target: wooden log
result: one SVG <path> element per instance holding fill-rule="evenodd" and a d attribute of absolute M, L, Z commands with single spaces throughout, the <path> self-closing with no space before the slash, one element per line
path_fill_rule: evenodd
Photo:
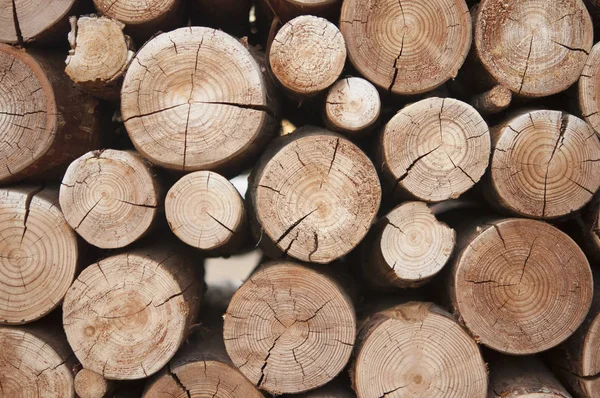
<path fill-rule="evenodd" d="M 86 369 L 83 369 L 77 373 L 74 380 L 74 385 L 75 391 L 79 398 L 104 398 L 109 396 L 114 389 L 114 382 L 107 380 L 101 375 Z"/>
<path fill-rule="evenodd" d="M 204 26 L 222 30 L 236 37 L 240 37 L 247 36 L 250 31 L 250 10 L 253 4 L 253 0 L 190 0 L 188 1 L 192 24 L 199 26 Z"/>
<path fill-rule="evenodd" d="M 457 227 L 458 240 L 457 251 L 449 268 L 448 291 L 451 305 L 461 321 L 479 342 L 497 351 L 513 355 L 523 355 L 541 352 L 557 345 L 569 337 L 583 321 L 590 307 L 593 289 L 592 275 L 589 264 L 584 254 L 571 238 L 553 226 L 540 221 L 524 219 L 502 219 L 498 220 L 483 221 L 478 224 Z"/>
<path fill-rule="evenodd" d="M 580 213 L 576 219 L 577 233 L 578 242 L 584 250 L 592 264 L 600 264 L 600 193 L 597 193 L 594 198 Z"/>
<path fill-rule="evenodd" d="M 312 15 L 322 17 L 330 17 L 339 11 L 341 0 L 258 0 L 257 5 L 272 18 L 276 18 L 283 23 L 285 23 L 294 18 L 301 15 Z"/>
<path fill-rule="evenodd" d="M 64 60 L 60 54 L 30 50 L 26 52 L 0 43 L 0 73 L 3 77 L 0 81 L 0 125 L 3 139 L 0 145 L 0 183 L 5 184 L 66 165 L 74 158 L 99 145 L 99 120 L 97 100 L 77 89 L 64 72 Z"/>
<path fill-rule="evenodd" d="M 185 255 L 185 251 L 173 241 L 146 249 L 138 249 L 110 257 L 89 266 L 81 273 L 67 293 L 63 306 L 63 324 L 69 343 L 83 367 L 101 375 L 106 379 L 127 380 L 147 377 L 158 371 L 170 360 L 186 338 L 197 315 L 202 294 L 201 266 L 198 261 Z"/>
<path fill-rule="evenodd" d="M 546 367 L 542 361 L 533 356 L 528 356 L 519 358 L 510 356 L 506 356 L 494 355 L 489 363 L 489 372 L 490 376 L 488 392 L 487 398 L 500 398 L 507 397 L 524 398 L 528 397 L 545 398 L 572 398 L 569 393 L 556 378 L 552 372 Z"/>
<path fill-rule="evenodd" d="M 90 151 L 70 164 L 63 178 L 60 190 L 60 204 L 64 211 L 65 219 L 74 230 L 89 243 L 97 247 L 108 249 L 125 247 L 148 234 L 158 221 L 159 209 L 162 205 L 164 194 L 164 189 L 151 164 L 133 151 L 109 150 Z"/>
<path fill-rule="evenodd" d="M 272 257 L 287 255 L 303 261 L 319 263 L 328 263 L 348 253 L 358 245 L 368 231 L 378 211 L 381 198 L 381 191 L 375 168 L 367 156 L 349 140 L 321 128 L 306 126 L 293 133 L 279 138 L 267 149 L 250 175 L 247 195 L 249 214 L 252 232 L 266 254 Z"/>
<path fill-rule="evenodd" d="M 511 214 L 544 219 L 552 219 L 566 216 L 580 209 L 589 202 L 600 185 L 600 143 L 594 132 L 583 120 L 563 112 L 548 110 L 538 110 L 529 112 L 525 111 L 510 117 L 492 130 L 493 151 L 486 195 L 491 204 L 497 208 Z"/>
<path fill-rule="evenodd" d="M 397 396 L 442 397 L 461 397 L 482 398 L 486 397 L 488 381 L 486 366 L 476 343 L 447 312 L 433 304 L 421 302 L 408 302 L 374 314 L 365 320 L 360 330 L 355 351 L 355 357 L 350 370 L 354 390 L 359 398 Z"/>
<path fill-rule="evenodd" d="M 48 322 L 43 321 L 32 326 L 12 327 L 6 327 L 0 326 L 0 387 L 0 393 L 7 398 L 48 397 L 75 398 L 73 375 L 72 370 L 75 366 L 74 356 L 67 342 L 63 331 Z"/>
<path fill-rule="evenodd" d="M 330 87 L 339 77 L 344 67 L 346 59 L 346 46 L 342 34 L 334 24 L 323 18 L 308 15 L 295 18 L 284 25 L 275 36 L 269 51 L 269 62 L 272 73 L 276 79 L 292 96 L 302 98 L 316 95 Z"/>
<path fill-rule="evenodd" d="M 119 99 L 123 76 L 135 53 L 133 43 L 129 36 L 123 34 L 123 24 L 115 20 L 105 17 L 90 16 L 70 17 L 71 29 L 68 38 L 71 49 L 65 61 L 66 65 L 65 72 L 78 86 L 96 96 L 115 101 Z"/>
<path fill-rule="evenodd" d="M 242 248 L 244 244 L 248 242 L 249 233 L 243 199 L 232 183 L 222 176 L 216 173 L 208 171 L 200 171 L 188 174 L 175 183 L 169 191 L 165 200 L 165 207 L 166 217 L 170 228 L 179 239 L 191 246 L 209 252 L 214 252 L 222 254 L 232 254 Z"/>
<path fill-rule="evenodd" d="M 303 393 L 297 394 L 287 394 L 280 396 L 283 398 L 356 398 L 356 395 L 350 387 L 350 383 L 346 374 L 343 373 L 322 387 Z"/>
<path fill-rule="evenodd" d="M 27 323 L 41 318 L 48 314 L 59 305 L 75 277 L 79 258 L 79 251 L 76 237 L 66 222 L 58 205 L 58 190 L 39 186 L 24 186 L 0 189 L 0 268 L 0 323 L 11 324 Z"/>
<path fill-rule="evenodd" d="M 64 34 L 68 33 L 68 16 L 74 12 L 77 4 L 76 0 L 48 0 L 44 2 L 43 7 L 40 7 L 40 3 L 35 0 L 2 0 L 0 3 L 0 42 L 11 44 L 22 44 L 55 42 L 64 38 Z"/>
<path fill-rule="evenodd" d="M 578 80 L 593 44 L 593 28 L 590 16 L 581 0 L 570 0 L 558 2 L 551 0 L 527 0 L 511 3 L 501 0 L 482 0 L 474 16 L 474 51 L 485 69 L 496 81 L 518 95 L 525 97 L 542 97 L 562 92 Z"/>
<path fill-rule="evenodd" d="M 381 165 L 383 180 L 396 199 L 413 198 L 428 202 L 436 202 L 458 197 L 472 187 L 483 175 L 488 165 L 490 152 L 490 134 L 486 123 L 473 107 L 459 100 L 433 97 L 409 105 L 396 114 L 383 129 L 378 150 L 378 160 L 376 164 Z"/>
<path fill-rule="evenodd" d="M 347 135 L 352 138 L 358 138 L 362 137 L 371 131 L 380 116 L 381 108 L 381 102 L 379 94 L 377 90 L 371 83 L 364 79 L 357 77 L 351 77 L 340 80 L 332 86 L 327 95 L 325 104 L 323 117 L 325 124 L 330 130 Z"/>
<path fill-rule="evenodd" d="M 345 366 L 351 355 L 356 331 L 356 321 L 352 301 L 340 284 L 321 269 L 281 261 L 267 264 L 254 273 L 234 295 L 224 316 L 224 340 L 227 351 L 235 366 L 253 383 L 260 388 L 274 394 L 303 392 L 322 386 L 335 377 Z"/>
<path fill-rule="evenodd" d="M 501 85 L 497 85 L 485 92 L 475 95 L 471 100 L 471 105 L 476 108 L 479 113 L 483 115 L 489 115 L 501 112 L 509 107 L 512 100 L 512 92 L 507 88 Z"/>
<path fill-rule="evenodd" d="M 453 252 L 456 238 L 454 230 L 438 220 L 426 204 L 422 202 L 405 202 L 395 208 L 375 224 L 362 248 L 363 252 L 362 273 L 373 287 L 381 288 L 398 287 L 403 288 L 421 286 L 441 271 Z"/>
<path fill-rule="evenodd" d="M 233 175 L 243 169 L 244 163 L 260 152 L 275 132 L 277 124 L 275 113 L 274 99 L 268 88 L 268 77 L 246 48 L 232 37 L 222 32 L 202 27 L 190 27 L 164 33 L 150 40 L 136 55 L 126 74 L 122 91 L 121 110 L 126 129 L 139 152 L 156 164 L 171 169 L 189 171 L 207 169 Z"/>
<path fill-rule="evenodd" d="M 600 71 L 600 45 L 595 45 L 591 51 L 579 79 L 578 89 L 579 109 L 584 119 L 594 130 L 600 136 L 600 85 L 598 82 L 600 81 L 598 72 Z"/>
<path fill-rule="evenodd" d="M 341 12 L 340 28 L 346 41 L 350 61 L 362 75 L 381 89 L 393 94 L 404 95 L 414 95 L 433 90 L 456 76 L 467 56 L 471 43 L 471 19 L 464 0 L 414 0 L 397 2 L 397 0 L 378 0 L 374 3 L 360 0 L 345 0 Z"/>

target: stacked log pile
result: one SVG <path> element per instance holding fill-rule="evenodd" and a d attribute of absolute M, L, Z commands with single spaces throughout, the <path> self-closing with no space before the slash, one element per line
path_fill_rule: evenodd
<path fill-rule="evenodd" d="M 600 24 L 600 6 L 593 0 L 51 0 L 0 0 L 0 398 L 164 398 L 355 397 L 492 398 L 509 397 L 600 398 L 600 45 L 593 41 Z M 229 282 L 214 282 L 215 259 L 230 257 L 218 270 Z M 251 252 L 262 258 L 257 266 L 245 262 Z"/>

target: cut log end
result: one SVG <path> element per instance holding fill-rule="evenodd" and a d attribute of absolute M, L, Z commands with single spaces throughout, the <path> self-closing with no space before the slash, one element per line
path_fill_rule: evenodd
<path fill-rule="evenodd" d="M 127 246 L 146 234 L 157 216 L 157 208 L 161 201 L 161 191 L 151 169 L 145 160 L 133 152 L 112 150 L 90 152 L 75 160 L 69 167 L 63 179 L 60 191 L 60 205 L 70 226 L 89 243 L 100 248 L 117 248 Z"/>
<path fill-rule="evenodd" d="M 93 0 L 95 6 L 98 12 L 109 17 L 131 26 L 158 24 L 168 18 L 178 9 L 180 0 L 150 0 L 142 2 L 134 0 Z"/>
<path fill-rule="evenodd" d="M 497 85 L 488 91 L 477 95 L 472 98 L 471 103 L 482 115 L 489 115 L 501 112 L 509 107 L 512 100 L 512 92 L 507 88 L 501 85 Z"/>
<path fill-rule="evenodd" d="M 564 233 L 548 224 L 539 221 L 522 219 L 507 219 L 494 222 L 479 229 L 477 234 L 457 257 L 452 274 L 451 300 L 466 326 L 479 341 L 492 349 L 512 355 L 523 355 L 541 352 L 557 345 L 569 337 L 584 320 L 592 301 L 593 282 L 589 263 L 580 248 Z"/>
<path fill-rule="evenodd" d="M 353 387 L 359 398 L 368 397 L 405 396 L 446 397 L 450 390 L 458 397 L 486 398 L 487 388 L 487 369 L 476 343 L 446 312 L 432 304 L 427 303 L 409 302 L 376 314 L 367 320 L 361 329 L 355 361 L 352 366 Z"/>
<path fill-rule="evenodd" d="M 579 105 L 581 113 L 584 118 L 590 125 L 600 138 L 600 48 L 600 44 L 596 44 L 592 49 L 579 79 Z"/>
<path fill-rule="evenodd" d="M 169 190 L 165 202 L 165 209 L 167 220 L 171 229 L 176 236 L 188 245 L 207 251 L 231 252 L 236 250 L 246 241 L 247 225 L 247 219 L 242 198 L 236 189 L 227 179 L 216 173 L 208 171 L 199 171 L 186 175 L 181 179 Z"/>
<path fill-rule="evenodd" d="M 86 369 L 83 369 L 76 374 L 74 382 L 75 391 L 80 398 L 102 398 L 106 397 L 113 387 L 111 381 L 107 380 L 101 375 Z"/>
<path fill-rule="evenodd" d="M 378 91 L 371 83 L 364 79 L 355 77 L 350 77 L 339 81 L 331 87 L 327 96 L 325 106 L 324 119 L 326 124 L 331 130 L 349 135 L 351 137 L 360 137 L 369 131 L 373 126 L 379 117 L 381 109 L 381 102 Z"/>
<path fill-rule="evenodd" d="M 600 144 L 594 132 L 583 120 L 559 111 L 541 110 L 519 115 L 508 120 L 495 130 L 495 144 L 491 165 L 491 182 L 488 197 L 494 205 L 523 216 L 547 219 L 562 217 L 580 209 L 589 202 L 600 186 Z"/>
<path fill-rule="evenodd" d="M 382 166 L 384 177 L 391 191 L 398 197 L 406 196 L 429 202 L 436 202 L 458 197 L 472 187 L 483 175 L 488 165 L 491 145 L 489 131 L 486 123 L 476 110 L 466 103 L 450 98 L 443 99 L 434 97 L 409 105 L 396 114 L 385 127 L 382 135 L 379 162 Z"/>
<path fill-rule="evenodd" d="M 343 69 L 346 59 L 346 48 L 343 36 L 336 26 L 325 19 L 308 15 L 295 18 L 284 25 L 276 35 L 270 48 L 269 59 L 272 72 L 276 78 L 292 95 L 303 96 L 313 96 L 328 88 L 337 80 Z"/>
<path fill-rule="evenodd" d="M 78 261 L 78 250 L 77 239 L 67 224 L 60 210 L 56 205 L 58 192 L 40 187 L 28 186 L 0 190 L 0 230 L 4 232 L 0 236 L 0 317 L 0 323 L 17 324 L 30 322 L 45 316 L 58 306 L 75 277 Z"/>
<path fill-rule="evenodd" d="M 406 95 L 420 94 L 435 89 L 450 79 L 455 77 L 466 58 L 471 44 L 471 19 L 464 0 L 436 0 L 399 2 L 395 0 L 385 0 L 380 2 L 378 7 L 371 7 L 369 3 L 361 0 L 346 0 L 342 6 L 340 27 L 347 44 L 350 60 L 359 72 L 381 89 L 393 94 Z"/>
<path fill-rule="evenodd" d="M 303 392 L 321 386 L 333 379 L 345 366 L 351 354 L 355 336 L 356 323 L 353 306 L 348 296 L 335 281 L 315 270 L 288 262 L 270 263 L 258 271 L 234 294 L 224 318 L 224 339 L 227 351 L 233 362 L 248 379 L 260 388 L 275 394 Z"/>

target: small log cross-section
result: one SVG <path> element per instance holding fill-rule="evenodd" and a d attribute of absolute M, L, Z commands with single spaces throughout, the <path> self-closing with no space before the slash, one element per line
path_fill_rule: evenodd
<path fill-rule="evenodd" d="M 292 96 L 314 96 L 331 86 L 339 77 L 344 67 L 346 59 L 346 47 L 344 39 L 341 33 L 335 25 L 323 18 L 308 15 L 304 15 L 291 20 L 280 29 L 270 47 L 269 56 L 270 67 L 275 77 Z"/>
<path fill-rule="evenodd" d="M 522 219 L 506 219 L 458 229 L 459 249 L 450 270 L 449 291 L 451 304 L 473 336 L 481 343 L 497 351 L 513 355 L 523 355 L 537 353 L 553 347 L 567 339 L 584 320 L 592 302 L 593 282 L 589 264 L 584 254 L 571 238 L 556 228 L 541 221 Z"/>
<path fill-rule="evenodd" d="M 498 113 L 508 108 L 512 100 L 512 92 L 507 88 L 501 85 L 497 85 L 485 92 L 475 95 L 471 100 L 471 105 L 475 107 L 482 115 L 488 115 Z"/>
<path fill-rule="evenodd" d="M 227 179 L 216 173 L 208 171 L 200 171 L 188 174 L 175 183 L 169 191 L 165 200 L 165 211 L 168 224 L 175 235 L 188 245 L 207 251 L 215 251 L 222 254 L 232 254 L 248 241 L 248 232 L 247 219 L 243 200 L 239 192 Z"/>
<path fill-rule="evenodd" d="M 129 36 L 124 35 L 122 30 L 124 25 L 107 17 L 83 16 L 78 19 L 74 17 L 70 18 L 72 29 L 68 37 L 71 48 L 67 57 L 65 72 L 78 86 L 94 95 L 111 100 L 118 100 L 123 76 L 134 55 L 133 44 Z"/>
<path fill-rule="evenodd" d="M 235 174 L 245 162 L 258 153 L 275 132 L 276 126 L 271 95 L 268 91 L 266 72 L 240 42 L 223 32 L 201 27 L 190 27 L 164 33 L 150 40 L 137 54 L 127 71 L 122 89 L 121 110 L 125 126 L 133 143 L 140 152 L 154 163 L 170 169 L 190 171 L 207 169 Z"/>
<path fill-rule="evenodd" d="M 182 249 L 172 242 L 166 247 L 156 246 L 150 249 L 141 249 L 110 257 L 87 267 L 79 276 L 66 294 L 63 309 L 63 324 L 69 343 L 83 367 L 101 375 L 107 379 L 127 380 L 148 377 L 162 368 L 172 357 L 188 335 L 189 329 L 197 315 L 202 294 L 201 265 L 190 262 L 183 254 Z"/>
<path fill-rule="evenodd" d="M 474 46 L 476 55 L 481 61 L 486 71 L 500 84 L 510 89 L 513 93 L 527 97 L 540 97 L 562 92 L 578 80 L 593 44 L 593 28 L 590 16 L 581 0 L 522 0 L 508 2 L 504 0 L 482 0 L 474 16 Z"/>
<path fill-rule="evenodd" d="M 133 151 L 106 150 L 89 152 L 71 163 L 63 179 L 60 190 L 60 204 L 69 225 L 90 244 L 102 248 L 109 249 L 127 246 L 148 233 L 158 215 L 158 206 L 162 204 L 162 189 L 149 162 Z"/>
<path fill-rule="evenodd" d="M 247 378 L 260 388 L 274 394 L 303 392 L 322 386 L 334 378 L 346 365 L 352 352 L 356 331 L 356 322 L 354 310 L 351 300 L 340 284 L 320 270 L 288 262 L 275 262 L 266 265 L 253 274 L 234 295 L 224 317 L 224 340 L 227 351 L 232 361 Z"/>
<path fill-rule="evenodd" d="M 581 74 L 578 87 L 579 93 L 579 106 L 582 116 L 600 137 L 600 44 L 596 44 L 592 49 Z"/>
<path fill-rule="evenodd" d="M 101 375 L 86 369 L 82 369 L 76 374 L 74 382 L 75 391 L 80 398 L 108 398 L 108 394 L 111 393 L 114 388 L 114 382 L 107 380 Z"/>
<path fill-rule="evenodd" d="M 455 231 L 445 224 L 438 221 L 435 216 L 424 202 L 405 202 L 394 209 L 383 218 L 378 221 L 370 233 L 363 247 L 363 275 L 373 285 L 380 288 L 391 287 L 417 287 L 423 284 L 438 273 L 445 265 L 454 249 L 455 243 Z"/>
<path fill-rule="evenodd" d="M 396 198 L 414 198 L 428 202 L 436 202 L 458 197 L 472 187 L 483 175 L 488 165 L 491 147 L 488 126 L 478 112 L 468 104 L 451 98 L 440 98 L 434 97 L 411 104 L 400 111 L 387 123 L 382 132 L 377 164 L 382 166 L 384 182 Z"/>
<path fill-rule="evenodd" d="M 75 277 L 79 258 L 77 238 L 66 222 L 58 206 L 58 191 L 37 186 L 20 186 L 0 190 L 0 267 L 0 323 L 13 324 L 27 323 L 38 319 L 48 314 L 59 305 Z"/>
<path fill-rule="evenodd" d="M 488 380 L 486 367 L 478 347 L 475 342 L 448 313 L 431 303 L 408 302 L 374 314 L 363 322 L 356 345 L 355 358 L 350 370 L 354 390 L 359 398 L 386 397 L 469 398 L 486 398 Z"/>
<path fill-rule="evenodd" d="M 493 152 L 491 166 L 490 179 L 486 193 L 489 200 L 496 207 L 520 216 L 548 219 L 563 217 L 581 208 L 590 201 L 600 186 L 600 142 L 594 132 L 583 120 L 560 111 L 539 110 L 520 114 L 511 117 L 492 129 Z"/>
<path fill-rule="evenodd" d="M 371 83 L 364 79 L 356 77 L 350 77 L 340 80 L 334 84 L 329 91 L 326 98 L 324 113 L 324 120 L 327 127 L 332 130 L 349 136 L 359 138 L 369 132 L 379 117 L 381 109 L 381 102 L 379 94 L 377 90 Z"/>
<path fill-rule="evenodd" d="M 252 231 L 264 251 L 272 257 L 287 255 L 306 262 L 328 263 L 346 254 L 356 247 L 368 231 L 378 211 L 381 198 L 381 189 L 374 166 L 366 155 L 355 145 L 346 138 L 317 127 L 306 126 L 280 138 L 269 147 L 250 176 L 248 198 Z"/>
<path fill-rule="evenodd" d="M 381 89 L 397 95 L 414 95 L 433 90 L 457 75 L 459 69 L 463 64 L 470 48 L 472 27 L 470 15 L 465 0 L 377 0 L 373 1 L 355 0 L 345 0 L 342 7 L 340 27 L 347 44 L 350 61 L 362 75 Z"/>

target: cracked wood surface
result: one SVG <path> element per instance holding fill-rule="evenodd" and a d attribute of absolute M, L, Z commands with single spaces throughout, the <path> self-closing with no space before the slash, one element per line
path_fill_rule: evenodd
<path fill-rule="evenodd" d="M 600 98 L 600 76 L 598 73 L 600 70 L 600 45 L 596 44 L 591 50 L 579 79 L 578 89 L 579 109 L 582 116 L 600 137 L 600 108 L 599 104 Z"/>

